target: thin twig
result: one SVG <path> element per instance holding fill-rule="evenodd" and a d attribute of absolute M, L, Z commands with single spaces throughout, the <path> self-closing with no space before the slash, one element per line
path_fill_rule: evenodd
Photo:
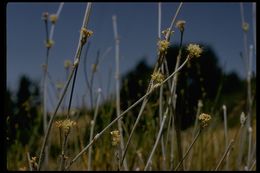
<path fill-rule="evenodd" d="M 188 154 L 195 142 L 201 133 L 202 131 L 201 127 L 198 132 L 190 146 L 186 152 L 181 160 L 176 167 L 174 171 L 177 171 L 180 166 Z"/>
<path fill-rule="evenodd" d="M 93 120 L 91 120 L 91 124 L 90 137 L 90 143 L 93 138 L 94 129 L 96 121 L 97 115 L 98 115 L 99 103 L 101 94 L 101 90 L 99 87 L 98 91 L 98 95 L 96 105 L 96 107 Z M 90 146 L 88 156 L 88 171 L 91 171 L 92 169 L 91 165 L 92 157 L 91 158 L 92 154 L 92 146 Z"/>
<path fill-rule="evenodd" d="M 233 146 L 234 140 L 235 139 L 232 139 L 229 144 L 228 147 L 222 157 L 218 163 L 216 168 L 215 169 L 216 172 L 219 168 L 221 164 L 225 158 L 231 148 L 232 144 Z"/>
<path fill-rule="evenodd" d="M 30 171 L 33 171 L 30 159 L 31 157 L 30 158 L 30 154 L 31 153 L 27 152 L 27 158 Z"/>

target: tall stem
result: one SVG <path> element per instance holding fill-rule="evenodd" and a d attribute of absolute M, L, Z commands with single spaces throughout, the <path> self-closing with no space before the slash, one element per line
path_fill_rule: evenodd
<path fill-rule="evenodd" d="M 117 25 L 117 18 L 115 14 L 114 16 L 112 16 L 113 25 L 115 44 L 115 54 L 116 70 L 115 74 L 116 84 L 116 105 L 117 117 L 121 116 L 120 115 L 120 71 L 119 66 L 120 68 L 119 57 L 119 42 L 120 42 L 118 34 Z M 120 149 L 118 155 L 119 153 L 119 171 L 120 169 L 120 163 L 122 159 L 122 151 L 124 151 L 124 141 L 122 127 L 122 122 L 120 118 L 118 121 L 118 127 L 120 134 Z M 128 170 L 127 162 L 125 159 L 123 162 L 124 166 L 124 170 Z"/>
<path fill-rule="evenodd" d="M 75 71 L 75 65 L 72 70 L 65 86 L 62 94 L 54 112 L 50 119 L 47 130 L 45 134 L 43 143 L 41 148 L 40 155 L 38 163 L 38 170 L 42 169 L 41 168 L 41 165 L 43 154 L 44 153 L 47 142 L 50 132 L 53 121 L 55 116 L 56 116 L 57 110 L 58 110 L 63 99 L 65 95 L 71 80 Z M 82 35 L 81 33 L 79 40 L 78 46 L 75 57 L 76 61 L 79 63 L 81 52 L 84 45 L 82 42 Z M 91 6 L 91 3 L 88 3 L 87 6 L 84 19 L 83 22 L 82 28 L 86 28 L 89 19 Z M 76 67 L 78 65 L 77 63 Z"/>

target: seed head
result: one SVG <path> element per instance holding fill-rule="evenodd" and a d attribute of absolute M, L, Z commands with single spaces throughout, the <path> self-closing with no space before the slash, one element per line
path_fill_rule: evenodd
<path fill-rule="evenodd" d="M 200 57 L 203 50 L 202 51 L 202 47 L 201 49 L 198 44 L 189 44 L 187 48 L 187 50 L 189 54 L 190 58 L 196 57 Z"/>
<path fill-rule="evenodd" d="M 208 126 L 210 119 L 211 121 L 211 116 L 208 114 L 203 113 L 199 115 L 198 119 L 200 122 L 201 127 L 204 128 Z"/>
<path fill-rule="evenodd" d="M 48 12 L 44 12 L 42 15 L 42 20 L 47 21 L 48 19 L 48 14 L 49 16 Z"/>
<path fill-rule="evenodd" d="M 176 28 L 177 28 L 182 32 L 183 32 L 185 27 L 184 27 L 186 22 L 184 20 L 180 20 L 176 22 Z"/>
<path fill-rule="evenodd" d="M 113 130 L 115 131 L 111 131 L 110 133 L 112 137 L 112 145 L 115 146 L 118 144 L 119 144 L 120 140 L 120 134 L 119 130 Z"/>

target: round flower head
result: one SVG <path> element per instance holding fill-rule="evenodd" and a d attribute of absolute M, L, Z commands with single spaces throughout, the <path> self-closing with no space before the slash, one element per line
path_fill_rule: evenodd
<path fill-rule="evenodd" d="M 162 40 L 158 42 L 159 52 L 164 53 L 166 53 L 166 51 L 168 48 L 170 43 L 169 42 L 165 40 Z"/>
<path fill-rule="evenodd" d="M 187 48 L 188 53 L 190 57 L 191 58 L 196 57 L 200 57 L 203 50 L 202 51 L 202 47 L 201 49 L 198 44 L 189 44 Z"/>
<path fill-rule="evenodd" d="M 111 132 L 110 133 L 112 137 L 112 145 L 115 146 L 118 144 L 119 144 L 120 140 L 120 134 L 119 130 L 115 130 Z"/>
<path fill-rule="evenodd" d="M 159 84 L 163 82 L 164 79 L 164 75 L 162 73 L 158 72 L 154 72 L 151 76 L 152 80 L 157 84 L 159 83 Z"/>
<path fill-rule="evenodd" d="M 93 31 L 89 30 L 88 30 L 85 28 L 81 28 L 81 32 L 80 30 L 82 36 L 81 41 L 82 44 L 85 44 L 88 37 L 91 37 L 89 36 L 93 35 Z"/>
<path fill-rule="evenodd" d="M 198 119 L 200 122 L 201 127 L 204 128 L 208 126 L 210 119 L 211 121 L 211 116 L 208 114 L 203 113 L 199 115 Z"/>
<path fill-rule="evenodd" d="M 180 20 L 176 22 L 176 28 L 178 28 L 182 33 L 184 31 L 184 27 L 186 22 L 184 20 Z"/>
<path fill-rule="evenodd" d="M 76 122 L 72 120 L 68 119 L 64 120 L 60 120 L 55 122 L 56 127 L 61 128 L 65 131 L 65 134 L 69 134 L 68 133 L 70 129 L 71 128 L 76 125 Z"/>
<path fill-rule="evenodd" d="M 53 15 L 50 15 L 50 20 L 52 24 L 55 24 L 57 22 L 58 18 L 59 17 L 55 14 L 51 14 Z"/>

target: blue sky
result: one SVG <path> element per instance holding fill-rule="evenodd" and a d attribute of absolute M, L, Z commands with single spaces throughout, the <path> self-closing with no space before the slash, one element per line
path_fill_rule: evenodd
<path fill-rule="evenodd" d="M 112 23 L 112 15 L 117 15 L 118 30 L 120 38 L 120 71 L 123 74 L 135 67 L 138 61 L 145 56 L 148 63 L 152 66 L 156 61 L 156 54 L 158 15 L 158 3 L 93 3 L 88 28 L 94 32 L 93 36 L 89 40 L 91 43 L 88 56 L 88 72 L 90 72 L 91 65 L 95 60 L 98 49 L 103 53 L 109 48 L 112 50 L 105 56 L 98 69 L 98 74 L 95 82 L 94 89 L 101 87 L 104 91 L 109 80 L 114 81 L 115 66 L 114 49 L 114 37 Z M 240 3 L 184 3 L 176 20 L 185 20 L 186 24 L 184 36 L 184 43 L 194 43 L 201 42 L 211 45 L 219 58 L 219 63 L 222 67 L 226 63 L 226 72 L 234 71 L 238 73 L 240 77 L 244 78 L 245 74 L 245 67 L 239 53 L 244 50 L 243 45 L 243 33 L 241 28 Z M 45 35 L 44 24 L 41 18 L 43 12 L 47 12 L 51 14 L 57 11 L 59 3 L 8 3 L 6 11 L 7 23 L 7 87 L 13 90 L 17 90 L 18 80 L 22 74 L 28 75 L 32 79 L 40 81 L 43 76 L 41 66 L 45 60 L 45 51 L 44 43 Z M 82 22 L 86 6 L 86 3 L 65 3 L 62 10 L 54 32 L 54 38 L 55 44 L 50 53 L 49 66 L 49 71 L 54 82 L 65 80 L 65 72 L 63 64 L 65 59 L 73 60 L 77 45 L 79 36 L 79 32 Z M 168 28 L 174 15 L 179 3 L 162 3 L 162 29 Z M 81 101 L 81 96 L 86 93 L 86 85 L 84 81 L 82 60 L 78 71 L 74 99 L 74 105 Z M 248 44 L 253 44 L 252 15 L 252 3 L 244 3 L 244 9 L 245 19 L 249 24 Z M 180 35 L 176 31 L 174 35 L 171 39 L 171 43 L 178 43 Z M 254 55 L 253 62 L 253 69 L 256 69 L 256 59 Z M 114 91 L 116 85 L 111 85 L 111 91 Z M 109 70 L 112 70 L 112 76 L 109 76 Z"/>

